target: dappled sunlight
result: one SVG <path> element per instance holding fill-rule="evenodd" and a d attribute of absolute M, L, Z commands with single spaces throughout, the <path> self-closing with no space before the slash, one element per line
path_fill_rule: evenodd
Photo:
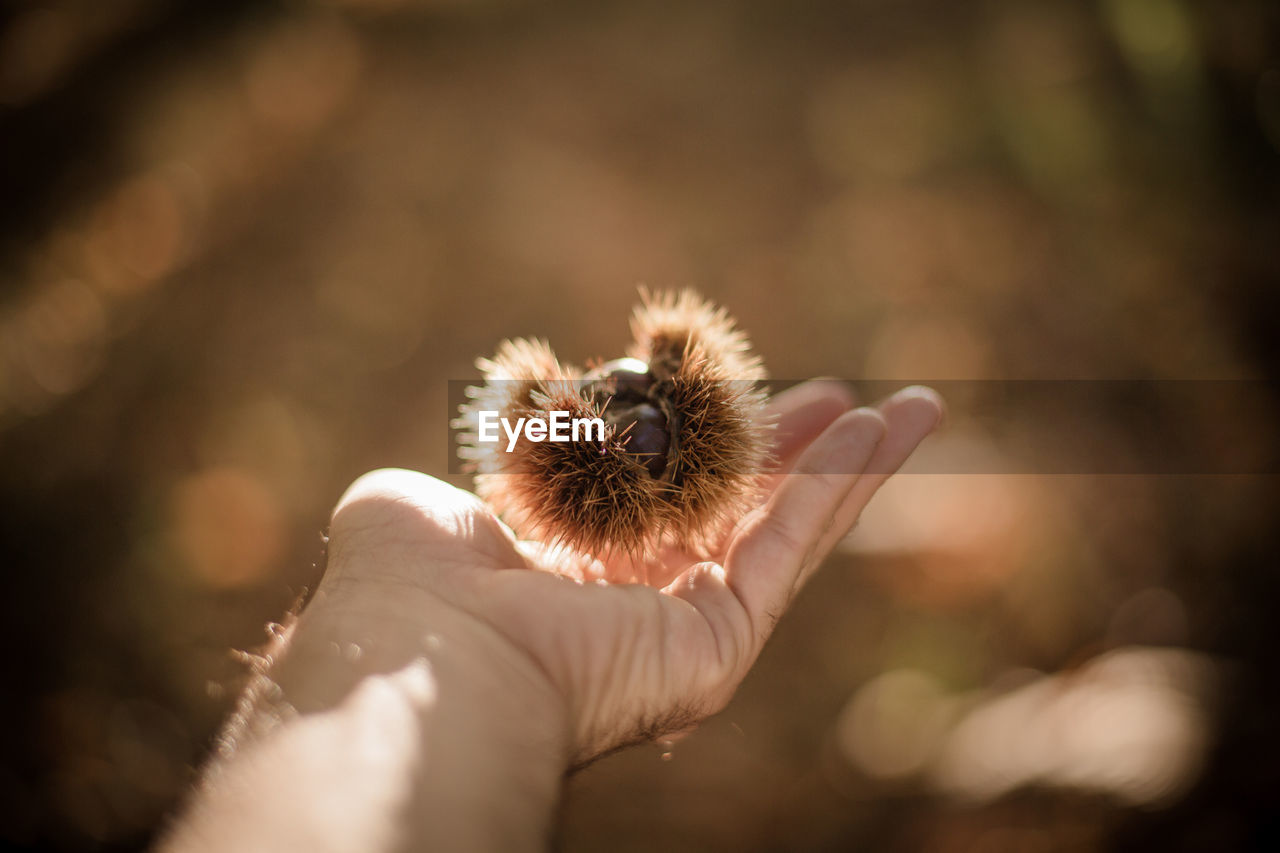
<path fill-rule="evenodd" d="M 1010 670 L 987 688 L 958 692 L 923 670 L 893 669 L 863 684 L 848 701 L 833 727 L 833 744 L 839 759 L 864 777 L 891 790 L 930 789 L 971 806 L 992 802 L 1021 790 L 1064 789 L 1106 795 L 1123 804 L 1151 808 L 1169 808 L 1197 782 L 1213 740 L 1216 706 L 1214 697 L 1225 674 L 1209 656 L 1180 649 L 1130 646 L 1104 653 L 1074 669 L 1051 676 L 1029 670 Z"/>
<path fill-rule="evenodd" d="M 992 799 L 1024 785 L 1073 787 L 1110 794 L 1131 805 L 1167 806 L 1196 782 L 1210 742 L 1212 720 L 1208 706 L 1214 687 L 1214 666 L 1206 656 L 1175 649 L 1130 648 L 1113 651 L 1063 675 L 1038 678 L 1005 694 L 978 701 L 944 740 L 930 771 L 931 781 L 944 791 L 966 798 Z"/>

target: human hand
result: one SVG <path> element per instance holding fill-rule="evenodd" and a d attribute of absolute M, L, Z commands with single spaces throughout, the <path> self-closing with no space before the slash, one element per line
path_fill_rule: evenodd
<path fill-rule="evenodd" d="M 735 525 L 712 558 L 669 551 L 645 565 L 589 557 L 518 540 L 476 496 L 419 473 L 391 470 L 372 472 L 351 485 L 332 515 L 328 569 L 315 595 L 298 619 L 267 647 L 187 814 L 172 827 L 161 848 L 176 853 L 228 850 L 386 851 L 404 849 L 532 850 L 543 847 L 563 773 L 617 747 L 689 728 L 726 704 L 795 594 L 857 517 L 876 490 L 942 418 L 942 402 L 931 390 L 905 389 L 875 409 L 854 409 L 847 391 L 832 383 L 807 383 L 775 397 L 777 471 L 766 478 L 758 505 Z"/>
<path fill-rule="evenodd" d="M 331 522 L 329 567 L 311 608 L 339 614 L 368 647 L 422 646 L 457 649 L 467 668 L 500 667 L 504 691 L 519 689 L 527 697 L 510 706 L 555 705 L 544 716 L 563 731 L 566 764 L 577 767 L 613 749 L 689 728 L 726 705 L 792 599 L 837 542 L 848 532 L 871 497 L 942 418 L 942 402 L 931 389 L 907 388 L 875 408 L 853 409 L 850 394 L 834 382 L 808 382 L 773 398 L 779 470 L 768 478 L 757 506 L 737 523 L 711 558 L 671 550 L 642 565 L 623 559 L 601 560 L 517 538 L 477 497 L 423 474 L 396 470 L 375 471 L 357 480 L 339 502 Z"/>

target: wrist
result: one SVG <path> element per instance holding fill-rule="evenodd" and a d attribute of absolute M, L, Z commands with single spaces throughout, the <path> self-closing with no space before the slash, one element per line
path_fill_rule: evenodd
<path fill-rule="evenodd" d="M 570 728 L 564 702 L 535 663 L 492 628 L 424 591 L 403 590 L 395 596 L 369 585 L 349 594 L 322 590 L 298 620 L 286 651 L 270 672 L 280 698 L 301 716 L 344 707 L 370 691 L 387 702 L 405 701 L 404 692 L 415 713 L 411 743 L 414 782 L 404 805 L 416 845 L 465 849 L 515 849 L 544 846 L 570 752 Z"/>

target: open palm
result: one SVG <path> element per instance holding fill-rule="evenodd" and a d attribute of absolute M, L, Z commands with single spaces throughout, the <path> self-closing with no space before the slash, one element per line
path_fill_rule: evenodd
<path fill-rule="evenodd" d="M 854 408 L 849 393 L 833 382 L 810 382 L 775 397 L 770 407 L 777 420 L 777 472 L 769 477 L 757 506 L 735 525 L 711 559 L 671 550 L 642 565 L 623 560 L 599 561 L 589 556 L 518 539 L 477 497 L 426 475 L 394 470 L 372 472 L 356 482 L 338 504 L 331 529 L 330 564 L 321 591 L 368 587 L 391 591 L 392 596 L 425 595 L 462 615 L 466 630 L 496 636 L 556 690 L 567 708 L 574 762 L 580 764 L 620 746 L 687 729 L 726 704 L 797 591 L 856 520 L 871 497 L 942 418 L 942 402 L 930 389 L 907 388 L 876 408 Z"/>

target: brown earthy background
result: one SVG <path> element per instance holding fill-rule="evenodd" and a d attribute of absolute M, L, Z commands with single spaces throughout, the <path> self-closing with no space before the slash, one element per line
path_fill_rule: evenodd
<path fill-rule="evenodd" d="M 449 477 L 449 386 L 507 335 L 546 335 L 567 360 L 620 356 L 636 285 L 696 287 L 738 316 L 776 377 L 951 381 L 952 419 L 798 600 L 732 705 L 685 741 L 615 755 L 571 779 L 556 842 L 563 850 L 927 850 L 1264 849 L 1280 843 L 1280 738 L 1275 729 L 1276 435 L 1280 242 L 1280 10 L 1269 0 L 889 0 L 673 3 L 374 0 L 215 3 L 68 0 L 10 4 L 0 15 L 0 636 L 7 660 L 0 730 L 0 847 L 126 851 L 145 846 L 188 788 L 242 674 L 230 650 L 250 648 L 318 576 L 327 511 L 349 481 L 369 468 L 395 464 Z M 1024 380 L 1122 380 L 1116 404 L 1027 411 L 1002 382 Z M 1082 446 L 1092 463 L 1050 474 L 1019 462 Z M 1168 464 L 1125 465 L 1169 445 Z"/>

